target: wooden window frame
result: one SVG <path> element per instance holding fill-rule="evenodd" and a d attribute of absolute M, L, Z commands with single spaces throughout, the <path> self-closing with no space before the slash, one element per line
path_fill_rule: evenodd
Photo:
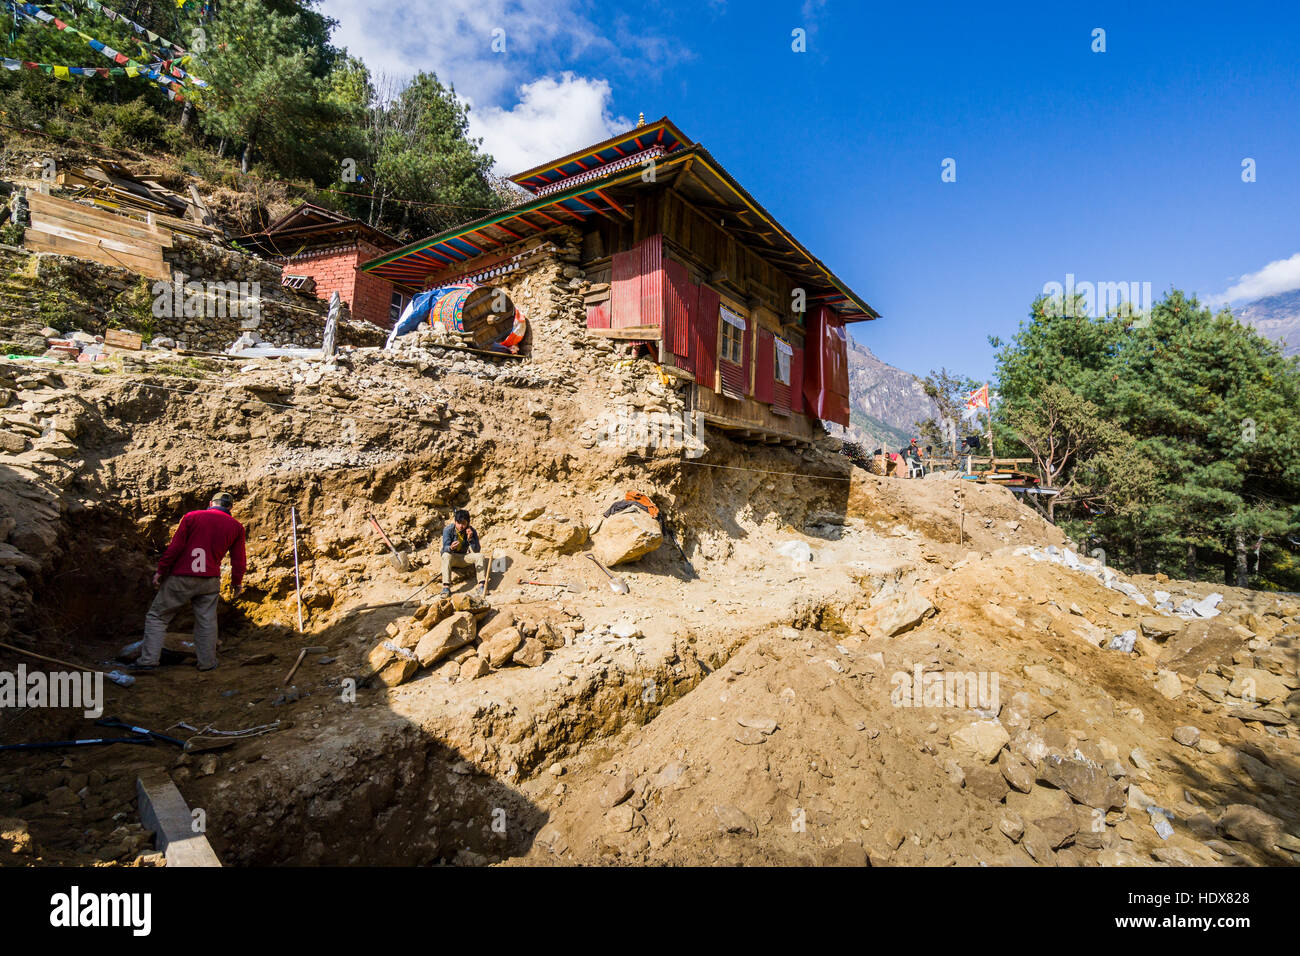
<path fill-rule="evenodd" d="M 778 335 L 774 335 L 773 356 L 773 381 L 775 385 L 783 385 L 787 387 L 791 387 L 791 380 L 782 381 L 780 374 L 781 362 L 780 364 L 781 345 L 785 341 Z M 793 347 L 789 343 L 785 343 L 791 350 L 790 360 L 787 364 L 790 379 L 793 380 Z"/>
<path fill-rule="evenodd" d="M 721 327 L 720 334 L 719 359 L 735 365 L 743 364 L 744 346 L 744 337 L 748 330 L 741 330 L 720 316 L 719 323 Z"/>

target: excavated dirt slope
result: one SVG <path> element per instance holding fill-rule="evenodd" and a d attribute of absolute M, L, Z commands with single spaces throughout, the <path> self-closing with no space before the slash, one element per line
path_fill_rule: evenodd
<path fill-rule="evenodd" d="M 153 564 L 181 515 L 226 488 L 248 530 L 250 571 L 242 598 L 223 605 L 221 667 L 206 675 L 180 664 L 106 690 L 105 712 L 157 730 L 271 728 L 219 750 L 184 755 L 164 744 L 4 754 L 0 764 L 0 846 L 15 863 L 154 863 L 134 808 L 135 777 L 145 768 L 167 768 L 225 863 L 513 863 L 1286 864 L 1299 860 L 1297 644 L 1297 602 L 1228 588 L 1215 617 L 1194 620 L 1152 610 L 1155 589 L 1202 599 L 1209 586 L 1133 578 L 1148 606 L 1081 570 L 1039 559 L 1062 535 L 1003 490 L 944 480 L 883 480 L 850 467 L 829 442 L 807 451 L 736 444 L 711 432 L 705 457 L 686 462 L 676 450 L 593 448 L 574 438 L 619 395 L 674 406 L 648 363 L 573 371 L 533 362 L 496 366 L 462 354 L 411 351 L 392 359 L 357 349 L 328 365 L 282 360 L 204 361 L 146 352 L 97 375 L 72 366 L 0 365 L 7 440 L 0 464 L 0 593 L 6 642 L 77 662 L 106 662 L 141 633 Z M 370 674 L 375 645 L 423 630 L 413 617 L 438 618 L 433 587 L 407 606 L 401 602 L 436 573 L 437 538 L 453 507 L 469 507 L 486 549 L 500 551 L 510 566 L 493 580 L 479 626 L 510 613 L 523 635 L 548 644 L 542 656 L 490 669 L 469 645 L 392 688 Z M 587 526 L 632 488 L 655 496 L 681 540 L 618 569 L 631 591 L 618 596 L 584 555 Z M 93 725 L 76 710 L 0 710 L 0 743 L 82 737 Z M 900 699 L 920 670 L 970 678 L 975 700 Z M 290 508 L 296 511 L 306 635 L 297 634 Z M 411 571 L 398 571 L 365 518 L 370 510 L 411 559 Z M 306 645 L 325 646 L 285 685 L 286 672 Z M 1129 629 L 1139 632 L 1132 653 L 1101 647 Z M 186 620 L 178 619 L 168 645 L 184 651 Z M 0 650 L 0 670 L 35 663 Z"/>

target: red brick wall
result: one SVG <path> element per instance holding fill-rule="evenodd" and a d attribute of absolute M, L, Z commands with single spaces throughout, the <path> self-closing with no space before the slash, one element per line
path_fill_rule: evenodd
<path fill-rule="evenodd" d="M 358 271 L 357 265 L 381 253 L 378 248 L 363 244 L 359 247 L 331 251 L 318 255 L 308 255 L 283 262 L 284 273 L 311 276 L 315 281 L 315 295 L 326 302 L 337 290 L 343 301 L 347 303 L 354 318 L 368 321 L 385 328 L 391 327 L 388 312 L 393 286 L 389 282 Z"/>

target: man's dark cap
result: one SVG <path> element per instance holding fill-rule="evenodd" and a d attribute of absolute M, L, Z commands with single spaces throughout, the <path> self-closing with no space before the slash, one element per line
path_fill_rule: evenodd
<path fill-rule="evenodd" d="M 212 500 L 212 504 L 224 510 L 228 511 L 232 508 L 234 499 L 230 493 L 226 492 L 221 492 L 213 496 Z"/>

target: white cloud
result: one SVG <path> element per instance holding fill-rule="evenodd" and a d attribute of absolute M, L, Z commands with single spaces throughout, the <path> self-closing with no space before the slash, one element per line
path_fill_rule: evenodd
<path fill-rule="evenodd" d="M 1222 295 L 1211 297 L 1210 305 L 1219 305 L 1242 300 L 1252 300 L 1300 288 L 1300 252 L 1288 258 L 1271 262 L 1256 272 L 1240 276 Z"/>
<path fill-rule="evenodd" d="M 378 7 L 366 0 L 321 0 L 320 12 L 338 21 L 332 41 L 366 62 L 382 95 L 420 71 L 431 71 L 470 106 L 470 132 L 494 158 L 497 173 L 509 175 L 603 139 L 631 126 L 633 122 L 612 112 L 612 88 L 608 79 L 582 75 L 583 70 L 637 71 L 637 79 L 660 73 L 692 54 L 661 32 L 662 23 L 641 24 L 620 13 L 606 30 L 593 21 L 583 0 L 396 0 Z M 645 108 L 651 119 L 661 114 Z"/>
<path fill-rule="evenodd" d="M 454 85 L 457 92 L 477 102 L 498 102 L 526 79 L 569 64 L 581 56 L 610 56 L 615 52 L 613 45 L 580 10 L 578 0 L 397 0 L 378 6 L 366 0 L 321 0 L 320 12 L 339 21 L 332 41 L 365 61 L 373 74 L 407 78 L 420 71 L 433 71 L 444 84 Z"/>
<path fill-rule="evenodd" d="M 605 139 L 631 127 L 634 123 L 625 117 L 613 115 L 610 108 L 611 88 L 607 80 L 586 78 L 566 71 L 557 78 L 544 77 L 518 87 L 518 103 L 508 110 L 498 106 L 470 109 L 470 135 L 483 138 L 483 150 L 494 157 L 496 170 L 503 175 L 518 173 L 543 162 Z"/>

